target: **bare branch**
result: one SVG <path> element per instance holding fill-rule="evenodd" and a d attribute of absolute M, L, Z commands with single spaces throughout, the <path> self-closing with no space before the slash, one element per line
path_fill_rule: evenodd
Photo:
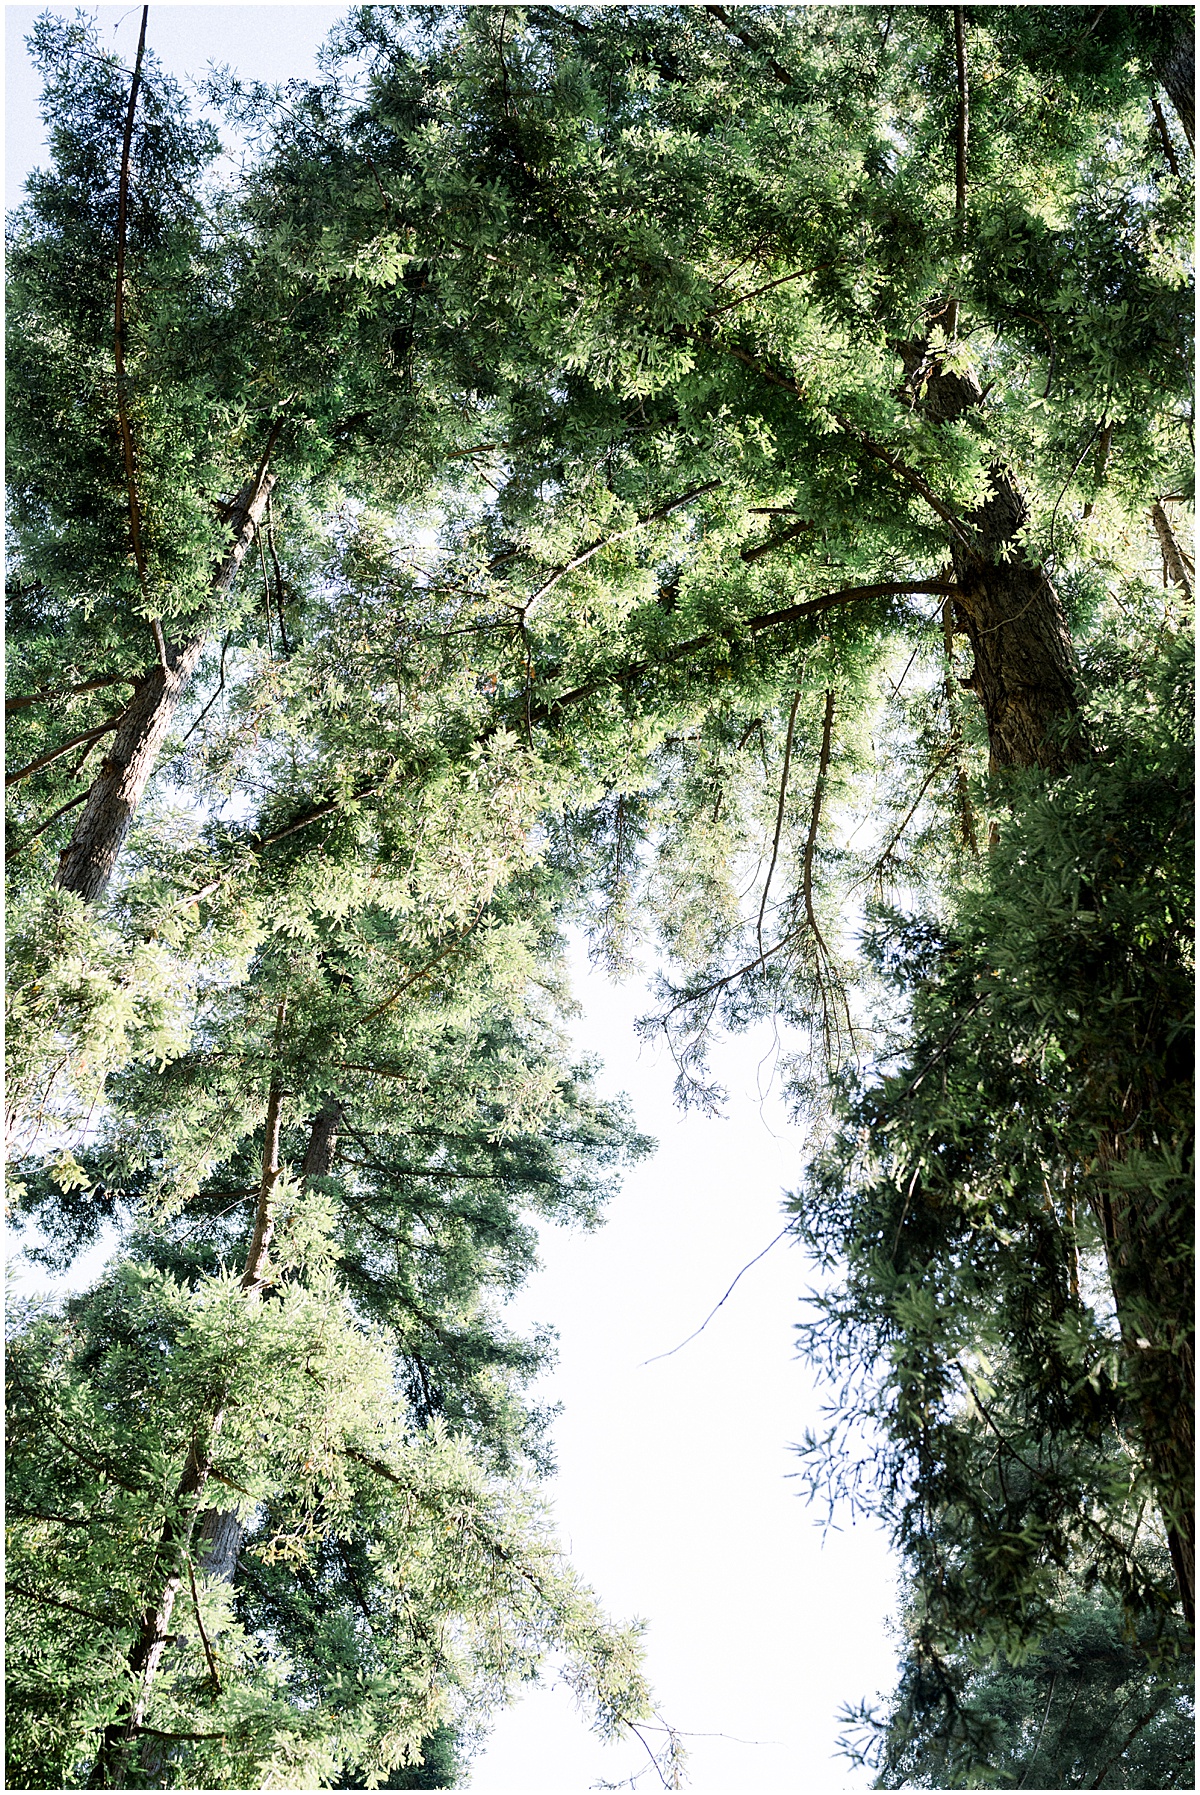
<path fill-rule="evenodd" d="M 641 1362 L 642 1366 L 673 1356 L 703 1332 L 709 1323 L 728 1299 L 742 1277 L 791 1231 L 790 1222 L 774 1237 L 772 1241 L 741 1269 L 722 1297 L 695 1331 L 675 1347 Z"/>

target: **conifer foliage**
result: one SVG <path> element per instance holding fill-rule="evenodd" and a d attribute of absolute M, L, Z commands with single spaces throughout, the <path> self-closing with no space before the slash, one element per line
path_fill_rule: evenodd
<path fill-rule="evenodd" d="M 409 7 L 356 9 L 331 36 L 317 79 L 278 90 L 223 72 L 196 107 L 156 62 L 146 14 L 132 68 L 104 53 L 87 24 L 50 13 L 34 29 L 51 152 L 9 229 L 9 1123 L 16 1213 L 52 1265 L 118 1226 L 121 1252 L 91 1293 L 17 1318 L 10 1351 L 11 1786 L 432 1786 L 455 1777 L 486 1718 L 551 1650 L 603 1731 L 642 1729 L 652 1711 L 633 1636 L 606 1621 L 551 1542 L 532 1484 L 550 1449 L 526 1389 L 549 1343 L 514 1338 L 499 1311 L 534 1262 L 539 1221 L 595 1225 L 616 1175 L 648 1146 L 564 1044 L 563 929 L 575 923 L 614 971 L 651 946 L 682 1100 L 720 1105 L 705 1055 L 715 1030 L 774 1016 L 788 1041 L 781 1072 L 816 1145 L 788 1212 L 829 1275 L 802 1344 L 834 1380 L 829 1432 L 806 1449 L 813 1487 L 887 1516 L 910 1575 L 905 1679 L 873 1748 L 882 1779 L 1031 1782 L 1053 1760 L 1074 1787 L 1184 1774 L 1176 1747 L 1194 1592 L 1189 1000 L 1192 59 L 1186 8 Z M 1070 1666 L 1094 1728 L 1052 1715 Z"/>

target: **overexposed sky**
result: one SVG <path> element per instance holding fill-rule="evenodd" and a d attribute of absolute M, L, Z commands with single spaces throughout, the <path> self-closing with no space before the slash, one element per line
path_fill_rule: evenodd
<path fill-rule="evenodd" d="M 867 1787 L 870 1779 L 835 1756 L 836 1709 L 891 1687 L 896 1657 L 885 1627 L 894 1596 L 892 1562 L 879 1531 L 863 1524 L 822 1537 L 820 1517 L 800 1501 L 791 1444 L 821 1419 L 810 1375 L 793 1357 L 793 1330 L 810 1273 L 797 1249 L 781 1242 L 746 1275 L 700 1337 L 669 1358 L 645 1365 L 696 1329 L 736 1275 L 778 1233 L 780 1193 L 798 1181 L 802 1141 L 771 1098 L 759 1101 L 759 1064 L 771 1043 L 765 1032 L 724 1045 L 714 1067 L 732 1094 L 725 1118 L 682 1116 L 672 1104 L 673 1067 L 666 1055 L 636 1041 L 632 1022 L 654 1006 L 639 983 L 614 988 L 579 955 L 576 987 L 584 1008 L 574 1034 L 580 1049 L 605 1061 L 604 1089 L 629 1091 L 639 1127 L 660 1141 L 658 1153 L 629 1177 L 604 1229 L 590 1235 L 544 1230 L 544 1267 L 511 1306 L 514 1326 L 548 1321 L 560 1332 L 560 1361 L 538 1394 L 565 1407 L 555 1429 L 560 1472 L 548 1487 L 564 1545 L 612 1614 L 647 1621 L 648 1666 L 665 1716 L 688 1736 L 691 1788 L 709 1795 Z M 230 63 L 245 76 L 278 81 L 312 72 L 312 54 L 341 10 L 324 5 L 152 5 L 147 41 L 173 73 L 201 75 L 209 62 Z M 500 1718 L 470 1781 L 476 1791 L 579 1791 L 631 1777 L 646 1763 L 635 1744 L 603 1747 L 592 1738 L 564 1689 L 536 1689 Z M 7 6 L 6 204 L 17 203 L 25 175 L 44 155 L 33 76 L 21 42 L 41 7 Z M 141 8 L 94 6 L 104 41 L 132 61 Z M 658 1786 L 648 1766 L 637 1788 Z"/>

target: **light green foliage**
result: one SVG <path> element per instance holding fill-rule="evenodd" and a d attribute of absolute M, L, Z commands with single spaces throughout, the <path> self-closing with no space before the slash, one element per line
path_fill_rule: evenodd
<path fill-rule="evenodd" d="M 8 1741 L 17 1786 L 81 1786 L 90 1770 L 96 1732 L 127 1699 L 123 1648 L 154 1567 L 154 1548 L 190 1438 L 211 1427 L 214 1397 L 223 1411 L 213 1475 L 250 1528 L 237 1590 L 191 1571 L 180 1597 L 179 1624 L 145 1724 L 177 1739 L 167 1769 L 173 1787 L 303 1787 L 325 1784 L 349 1763 L 376 1777 L 419 1758 L 421 1742 L 440 1725 L 471 1726 L 535 1670 L 548 1645 L 565 1652 L 573 1682 L 610 1728 L 642 1716 L 647 1705 L 632 1638 L 609 1627 L 554 1548 L 535 1500 L 521 1485 L 489 1478 L 437 1421 L 414 1431 L 397 1399 L 386 1335 L 357 1326 L 328 1276 L 286 1284 L 276 1300 L 249 1307 L 235 1279 L 217 1274 L 185 1285 L 128 1261 L 63 1317 L 28 1318 L 11 1358 L 10 1592 L 21 1613 L 10 1664 Z"/>
<path fill-rule="evenodd" d="M 164 1732 L 226 1731 L 141 1752 L 144 1776 L 357 1786 L 428 1748 L 445 1766 L 542 1650 L 561 1646 L 601 1725 L 635 1724 L 645 1699 L 626 1636 L 606 1633 L 546 1543 L 521 1479 L 549 1461 L 544 1420 L 524 1394 L 550 1343 L 509 1334 L 500 1306 L 533 1265 L 541 1221 L 596 1222 L 616 1169 L 646 1146 L 565 1054 L 560 930 L 575 920 L 613 971 L 657 955 L 663 1030 L 687 1100 L 720 1102 L 705 1061 L 714 1028 L 786 1023 L 782 1077 L 826 1142 L 793 1214 L 832 1273 L 811 1343 L 843 1382 L 815 1475 L 890 1516 L 913 1575 L 914 1664 L 1003 1679 L 1007 1715 L 1035 1698 L 1079 1579 L 1129 1615 L 1142 1657 L 1173 1650 L 1171 1571 L 1186 1507 L 1178 1415 L 1188 1347 L 1184 1034 L 1186 756 L 1180 563 L 1162 592 L 1147 514 L 1191 479 L 1190 156 L 1175 123 L 1148 103 L 1177 39 L 1175 9 L 966 8 L 961 81 L 952 8 L 366 7 L 337 28 L 315 81 L 279 92 L 223 73 L 207 96 L 251 145 L 239 175 L 217 178 L 216 139 L 149 59 L 133 132 L 125 358 L 146 572 L 135 567 L 112 360 L 117 174 L 128 79 L 81 24 L 38 25 L 53 157 L 11 227 L 14 765 L 14 1024 L 19 1206 L 59 1262 L 114 1218 L 128 1229 L 126 1265 L 69 1315 L 21 1325 L 15 1359 L 47 1425 L 69 1409 L 104 1461 L 154 1468 L 134 1490 L 75 1466 L 23 1417 L 16 1452 L 48 1515 L 15 1747 L 16 1779 L 87 1780 L 86 1727 L 128 1721 L 138 1608 L 160 1599 L 189 1427 L 222 1425 L 216 1460 L 252 1527 L 233 1585 L 199 1592 L 228 1675 L 189 1634 L 149 1691 Z M 204 644 L 103 905 L 87 910 L 49 885 L 109 719 L 154 663 L 149 618 Z M 214 585 L 226 507 L 269 455 L 272 506 L 235 581 Z M 113 1502 L 124 1634 L 73 1631 L 109 1566 L 103 1529 L 71 1528 Z M 267 1189 L 273 1233 L 253 1296 L 238 1291 Z M 1015 757 L 1001 725 L 1042 689 L 1056 691 Z M 305 1155 L 336 1111 L 331 1163 L 305 1175 Z M 984 523 L 1004 488 L 1014 508 L 994 554 Z M 1046 609 L 1057 660 L 1028 624 L 1026 597 Z M 979 671 L 1000 631 L 1004 679 Z"/>

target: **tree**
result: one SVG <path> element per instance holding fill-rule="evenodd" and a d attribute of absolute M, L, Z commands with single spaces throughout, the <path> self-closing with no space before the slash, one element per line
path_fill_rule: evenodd
<path fill-rule="evenodd" d="M 546 564 L 547 517 L 574 524 L 556 537 L 550 573 L 528 578 L 509 653 L 523 661 L 525 725 L 580 740 L 580 706 L 614 701 L 649 732 L 656 778 L 664 778 L 671 680 L 680 664 L 705 685 L 716 671 L 732 676 L 717 705 L 694 684 L 689 700 L 706 760 L 735 730 L 729 698 L 748 700 L 750 731 L 765 686 L 773 724 L 785 736 L 774 844 L 765 852 L 757 913 L 719 911 L 724 928 L 668 934 L 692 976 L 672 993 L 671 1016 L 697 1036 L 721 1004 L 732 1020 L 778 1000 L 816 1017 L 828 1060 L 853 1047 L 853 1020 L 839 1005 L 839 969 L 814 902 L 814 857 L 834 752 L 840 688 L 854 702 L 880 653 L 880 624 L 903 622 L 893 611 L 864 610 L 923 591 L 944 600 L 949 737 L 928 777 L 952 777 L 970 805 L 956 684 L 977 699 L 997 796 L 1019 808 L 1041 772 L 1060 780 L 1097 757 L 1086 734 L 1078 645 L 1102 602 L 1103 575 L 1121 566 L 1115 533 L 1162 514 L 1164 493 L 1187 489 L 1190 314 L 1178 265 L 1160 248 L 1185 227 L 1184 151 L 1172 136 L 1154 89 L 1163 69 L 1182 68 L 1187 20 L 1123 13 L 1093 42 L 1058 9 L 824 18 L 772 10 L 733 28 L 723 9 L 561 15 L 550 8 L 430 17 L 419 44 L 406 18 L 356 15 L 343 48 L 369 59 L 375 96 L 366 114 L 342 113 L 347 136 L 388 194 L 388 222 L 421 259 L 434 302 L 464 312 L 486 295 L 500 341 L 532 331 L 533 351 L 555 370 L 515 411 L 498 510 L 517 551 L 503 579 L 514 585 L 513 561 Z M 1110 1080 L 1103 1161 L 1115 1169 L 1089 1189 L 1107 1242 L 1143 1447 L 1175 1541 L 1176 1569 L 1186 1610 L 1194 1603 L 1187 1445 L 1153 1416 L 1191 1410 L 1183 1345 L 1167 1350 L 1182 1380 L 1165 1409 L 1136 1343 L 1147 1306 L 1181 1343 L 1188 1328 L 1187 1252 L 1177 1194 L 1133 1194 Z M 647 541 L 638 592 L 625 545 L 670 503 L 703 521 L 666 558 Z M 698 848 L 697 781 L 675 768 L 667 804 L 693 867 L 721 856 Z M 572 666 L 583 594 L 607 650 L 582 682 Z M 319 192 L 320 161 L 312 142 L 283 127 L 276 153 L 288 170 L 305 158 L 307 194 Z M 808 800 L 788 814 L 798 719 L 809 749 Z M 1063 1077 L 1095 1093 L 1082 1038 L 1065 1049 Z M 779 577 L 769 609 L 750 598 L 761 557 Z M 790 865 L 791 896 L 767 907 L 780 855 Z M 1172 1247 L 1161 1257 L 1148 1247 L 1167 1205 Z M 763 541 L 749 518 L 769 514 L 787 521 Z M 953 643 L 963 635 L 973 657 L 959 680 Z M 452 168 L 458 184 L 452 217 L 440 205 Z M 600 565 L 608 577 L 600 593 L 583 570 Z M 436 132 L 411 121 L 438 108 Z"/>
<path fill-rule="evenodd" d="M 1013 1662 L 1056 1621 L 1046 1575 L 1075 1552 L 1153 1633 L 1174 1598 L 1131 1548 L 1141 1498 L 1158 1504 L 1185 1613 L 1192 1603 L 1189 1289 L 1182 1050 L 1184 781 L 1176 672 L 1193 569 L 1179 540 L 1191 452 L 1187 59 L 1174 9 L 887 11 L 532 8 L 360 11 L 339 31 L 320 81 L 284 94 L 224 80 L 213 91 L 257 145 L 248 175 L 223 195 L 202 184 L 212 145 L 141 51 L 132 75 L 95 56 L 82 27 L 42 26 L 57 170 L 36 183 L 13 237 L 19 735 L 14 1093 L 23 1200 L 69 1242 L 124 1203 L 139 1219 L 134 1261 L 188 1306 L 221 1300 L 248 1343 L 195 1398 L 192 1436 L 162 1443 L 166 1496 L 145 1526 L 123 1644 L 104 1675 L 102 1779 L 168 1770 L 137 1744 L 150 1702 L 182 1721 L 160 1662 L 235 1392 L 279 1315 L 308 1316 L 318 1289 L 355 1337 L 379 1326 L 411 1405 L 379 1422 L 396 1449 L 433 1450 L 446 1417 L 497 1476 L 538 1450 L 518 1389 L 537 1354 L 504 1336 L 484 1302 L 529 1262 L 522 1207 L 591 1213 L 596 1171 L 634 1143 L 562 1064 L 541 1008 L 562 921 L 584 916 L 610 962 L 655 928 L 667 956 L 663 1017 L 686 1095 L 715 1100 L 703 1059 L 710 1028 L 773 1012 L 800 1029 L 792 1091 L 821 1112 L 831 1077 L 858 1075 L 851 1118 L 796 1205 L 796 1227 L 847 1270 L 822 1338 L 863 1362 L 859 1397 L 884 1432 L 876 1494 L 912 1555 L 940 1654 L 987 1639 Z M 305 1427 L 368 1450 L 330 1406 L 244 1478 L 306 1565 L 279 1581 L 238 1559 L 246 1689 L 272 1684 L 272 1641 L 287 1632 L 310 1681 L 277 1723 L 290 1742 L 343 1652 L 346 1614 L 382 1628 L 383 1677 L 412 1644 L 351 1547 L 377 1524 L 399 1552 L 399 1522 L 360 1466 L 316 1521 L 299 1442 Z M 902 878 L 929 914 L 897 918 L 896 1072 L 872 1042 L 841 912 Z M 312 1749 L 322 1775 L 370 1775 L 396 1759 L 369 1716 Z M 117 737 L 56 869 L 72 805 L 66 753 Z M 100 720 L 94 694 L 129 677 L 132 704 Z M 206 1363 L 202 1333 L 180 1333 L 184 1383 Z M 402 1757 L 445 1718 L 428 1702 L 403 1738 Z M 979 1500 L 990 1453 L 1003 1468 L 1002 1506 Z M 153 1380 L 152 1329 L 121 1374 Z M 207 653 L 217 681 L 202 707 L 188 684 Z M 1139 652 L 1123 661 L 1111 646 L 1133 611 Z M 259 1721 L 236 1744 L 267 1764 Z M 995 1406 L 979 1351 L 1004 1371 Z M 73 737 L 46 725 L 66 697 Z"/>
<path fill-rule="evenodd" d="M 1026 1658 L 981 1666 L 966 1658 L 931 1669 L 916 1655 L 906 1658 L 892 1709 L 883 1720 L 868 1710 L 846 1717 L 859 1732 L 851 1755 L 878 1770 L 874 1787 L 1182 1788 L 1190 1787 L 1194 1776 L 1194 1712 L 1191 1665 L 1182 1661 L 1175 1677 L 1149 1667 L 1144 1652 L 1129 1637 L 1112 1602 L 1075 1591 L 1062 1626 Z"/>

